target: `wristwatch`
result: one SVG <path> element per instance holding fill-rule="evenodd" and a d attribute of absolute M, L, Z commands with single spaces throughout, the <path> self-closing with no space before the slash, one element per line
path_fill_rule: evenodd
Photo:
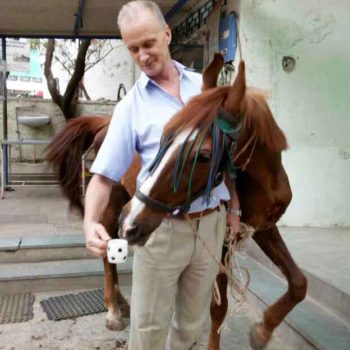
<path fill-rule="evenodd" d="M 242 211 L 239 209 L 228 208 L 227 211 L 229 213 L 240 217 L 242 215 Z"/>

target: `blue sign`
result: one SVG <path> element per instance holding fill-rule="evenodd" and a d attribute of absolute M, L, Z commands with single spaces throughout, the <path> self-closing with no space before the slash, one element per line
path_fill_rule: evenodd
<path fill-rule="evenodd" d="M 219 31 L 220 35 L 219 42 L 219 51 L 223 54 L 224 58 L 224 62 L 226 63 L 234 61 L 235 56 L 237 47 L 237 22 L 235 13 L 231 13 L 221 18 L 220 22 Z"/>

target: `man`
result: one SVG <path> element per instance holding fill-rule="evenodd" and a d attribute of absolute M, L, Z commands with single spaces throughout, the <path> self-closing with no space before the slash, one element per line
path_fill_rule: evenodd
<path fill-rule="evenodd" d="M 107 243 L 110 238 L 103 226 L 99 222 L 108 202 L 113 182 L 119 181 L 130 165 L 135 151 L 141 155 L 142 167 L 137 180 L 137 187 L 144 181 L 150 164 L 158 152 L 163 126 L 193 96 L 201 92 L 202 79 L 200 75 L 189 70 L 171 59 L 169 49 L 172 34 L 157 5 L 150 1 L 131 1 L 121 8 L 118 18 L 118 23 L 122 37 L 132 57 L 142 71 L 140 78 L 126 96 L 116 107 L 108 132 L 91 170 L 94 174 L 86 193 L 84 227 L 87 248 L 97 256 L 105 256 Z M 199 241 L 197 241 L 186 221 L 175 218 L 165 218 L 157 230 L 153 232 L 145 246 L 136 246 L 134 254 L 133 279 L 131 303 L 131 321 L 129 343 L 129 350 L 139 350 L 190 349 L 196 346 L 208 314 L 213 282 L 218 271 L 218 266 Z M 214 189 L 209 205 L 203 203 L 201 198 L 192 203 L 190 212 L 202 212 L 209 213 L 196 221 L 198 232 L 216 255 L 220 259 L 226 224 L 226 212 L 219 202 L 230 199 L 226 185 L 222 184 Z M 229 222 L 233 225 L 239 221 L 229 213 Z"/>

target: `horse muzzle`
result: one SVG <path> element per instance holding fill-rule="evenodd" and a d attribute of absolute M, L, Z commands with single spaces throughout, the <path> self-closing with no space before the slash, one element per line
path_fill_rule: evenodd
<path fill-rule="evenodd" d="M 160 222 L 153 217 L 149 215 L 148 219 L 143 220 L 140 218 L 136 218 L 132 221 L 129 221 L 129 212 L 124 208 L 119 218 L 119 230 L 118 234 L 120 238 L 126 239 L 130 245 L 138 245 L 143 246 L 147 241 L 152 232 L 159 226 Z"/>
<path fill-rule="evenodd" d="M 119 237 L 127 240 L 130 245 L 138 245 L 143 246 L 147 241 L 150 235 L 150 233 L 148 234 L 144 234 L 138 225 L 126 226 L 128 225 L 124 226 L 121 226 L 120 230 L 119 231 Z"/>

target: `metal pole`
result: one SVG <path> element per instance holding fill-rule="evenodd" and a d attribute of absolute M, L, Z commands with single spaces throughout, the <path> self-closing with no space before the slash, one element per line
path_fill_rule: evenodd
<path fill-rule="evenodd" d="M 8 125 L 7 121 L 8 117 L 7 110 L 7 83 L 6 85 L 7 78 L 7 74 L 6 51 L 6 38 L 2 37 L 2 63 L 3 67 L 2 74 L 2 88 L 3 110 L 3 141 L 7 141 L 8 135 Z M 4 173 L 2 176 L 2 181 L 3 179 L 2 186 L 3 190 L 7 188 L 8 184 L 8 153 L 7 151 L 8 145 L 4 143 L 3 148 L 3 164 L 2 168 Z"/>

